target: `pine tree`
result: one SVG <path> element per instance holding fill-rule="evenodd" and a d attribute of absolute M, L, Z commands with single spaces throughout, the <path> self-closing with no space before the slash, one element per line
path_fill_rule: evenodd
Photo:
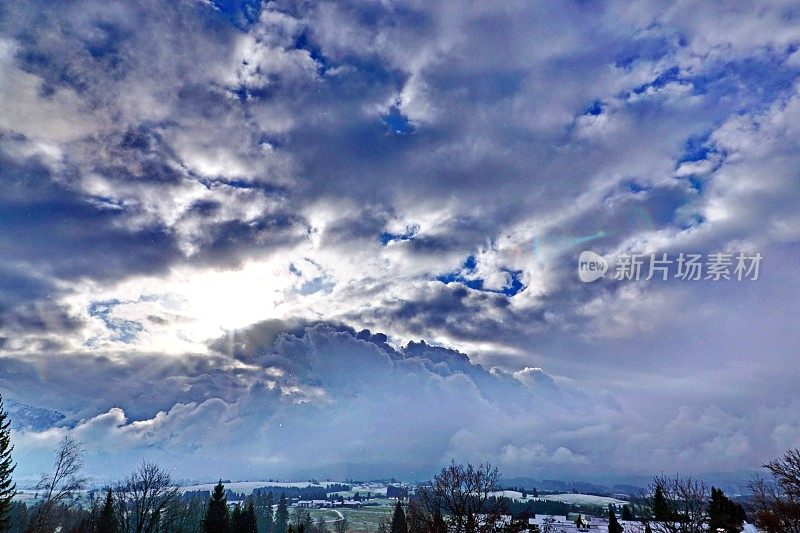
<path fill-rule="evenodd" d="M 16 465 L 13 464 L 11 457 L 13 446 L 10 441 L 10 421 L 3 407 L 2 396 L 0 396 L 0 530 L 6 530 L 10 525 L 10 515 L 12 499 L 15 494 L 16 485 L 12 480 L 12 474 Z"/>
<path fill-rule="evenodd" d="M 233 531 L 238 533 L 243 530 L 243 516 L 241 506 L 238 504 L 233 507 L 231 514 L 231 519 L 230 519 L 232 530 Z"/>
<path fill-rule="evenodd" d="M 610 505 L 609 507 L 609 516 L 608 533 L 623 533 L 623 529 L 618 521 L 613 509 Z"/>
<path fill-rule="evenodd" d="M 308 510 L 304 510 L 301 520 L 300 526 L 302 526 L 305 531 L 311 531 L 313 527 L 313 518 Z"/>
<path fill-rule="evenodd" d="M 99 515 L 96 529 L 96 533 L 118 533 L 119 527 L 114 507 L 112 490 L 108 488 L 104 504 Z"/>
<path fill-rule="evenodd" d="M 629 521 L 633 520 L 633 516 L 630 508 L 627 504 L 622 507 L 621 518 L 622 520 Z"/>
<path fill-rule="evenodd" d="M 405 513 L 401 505 L 399 499 L 396 504 L 391 524 L 391 533 L 408 533 L 408 528 Z"/>
<path fill-rule="evenodd" d="M 257 521 L 256 516 L 254 504 L 252 498 L 250 498 L 243 512 L 242 529 L 242 533 L 258 533 Z"/>
<path fill-rule="evenodd" d="M 203 522 L 203 531 L 206 533 L 230 533 L 230 519 L 224 487 L 221 481 L 216 485 L 209 501 L 208 506 Z"/>
<path fill-rule="evenodd" d="M 257 522 L 259 533 L 273 533 L 274 527 L 274 512 L 273 510 L 274 500 L 272 492 L 267 492 L 266 495 L 259 496 L 257 515 Z"/>
<path fill-rule="evenodd" d="M 711 497 L 708 509 L 710 531 L 717 531 L 719 528 L 729 532 L 735 532 L 739 531 L 745 518 L 745 514 L 744 510 L 740 504 L 734 502 L 727 497 L 722 490 L 712 487 L 711 492 Z"/>
<path fill-rule="evenodd" d="M 273 533 L 286 533 L 288 524 L 289 516 L 285 493 L 281 493 L 275 517 Z"/>
<path fill-rule="evenodd" d="M 670 506 L 665 497 L 661 486 L 657 486 L 653 498 L 653 513 L 655 521 L 666 522 L 672 520 L 672 512 Z"/>

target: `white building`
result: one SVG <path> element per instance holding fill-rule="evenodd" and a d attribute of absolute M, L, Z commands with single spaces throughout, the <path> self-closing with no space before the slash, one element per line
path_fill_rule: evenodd
<path fill-rule="evenodd" d="M 334 502 L 326 500 L 321 500 L 317 499 L 315 500 L 301 500 L 292 505 L 295 507 L 312 508 L 326 508 L 334 506 Z"/>
<path fill-rule="evenodd" d="M 549 531 L 551 533 L 608 533 L 608 519 L 602 518 L 580 515 L 579 519 L 571 520 L 567 516 L 557 515 L 544 515 L 536 514 L 534 518 L 529 518 L 529 528 L 537 527 L 540 532 L 545 533 Z M 645 533 L 645 526 L 640 522 L 636 521 L 620 520 L 619 522 L 625 533 Z"/>

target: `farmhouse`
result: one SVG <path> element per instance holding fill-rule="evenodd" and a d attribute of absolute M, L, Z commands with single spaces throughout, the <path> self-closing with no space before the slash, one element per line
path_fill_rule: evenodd
<path fill-rule="evenodd" d="M 328 500 L 318 499 L 312 500 L 301 500 L 292 505 L 295 507 L 310 508 L 325 508 L 334 506 L 334 502 Z"/>

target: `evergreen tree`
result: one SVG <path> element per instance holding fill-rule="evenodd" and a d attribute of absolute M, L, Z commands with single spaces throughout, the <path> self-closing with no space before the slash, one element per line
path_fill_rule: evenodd
<path fill-rule="evenodd" d="M 294 526 L 295 530 L 302 522 L 304 517 L 303 516 L 304 512 L 306 512 L 304 508 L 299 507 L 295 507 L 290 513 L 289 520 L 289 525 Z"/>
<path fill-rule="evenodd" d="M 657 486 L 653 498 L 653 513 L 655 521 L 664 522 L 672 520 L 672 511 L 668 502 L 662 490 L 661 486 Z"/>
<path fill-rule="evenodd" d="M 313 520 L 310 513 L 307 509 L 300 507 L 295 507 L 291 515 L 291 525 L 294 526 L 294 531 L 298 530 L 299 526 L 303 526 L 305 531 L 310 532 L 313 528 Z"/>
<path fill-rule="evenodd" d="M 12 533 L 23 533 L 23 532 L 28 521 L 29 511 L 25 503 L 17 501 L 13 501 L 11 506 L 9 531 Z"/>
<path fill-rule="evenodd" d="M 258 533 L 257 521 L 256 516 L 254 503 L 252 498 L 249 498 L 243 513 L 243 533 Z"/>
<path fill-rule="evenodd" d="M 300 525 L 308 532 L 313 530 L 313 518 L 308 510 L 304 510 Z"/>
<path fill-rule="evenodd" d="M 396 504 L 391 524 L 391 533 L 408 533 L 408 528 L 405 513 L 401 505 L 399 499 Z"/>
<path fill-rule="evenodd" d="M 262 493 L 257 497 L 256 508 L 257 525 L 259 533 L 273 533 L 274 525 L 274 513 L 273 509 L 274 501 L 273 496 L 271 492 L 267 492 L 266 494 Z"/>
<path fill-rule="evenodd" d="M 622 506 L 621 519 L 627 521 L 631 521 L 633 520 L 633 516 L 630 507 L 627 505 Z"/>
<path fill-rule="evenodd" d="M 100 512 L 97 523 L 96 533 L 118 533 L 119 527 L 114 507 L 112 490 L 108 489 L 103 507 Z"/>
<path fill-rule="evenodd" d="M 209 501 L 205 516 L 203 522 L 203 529 L 204 533 L 230 533 L 230 519 L 224 487 L 221 481 L 216 485 Z"/>
<path fill-rule="evenodd" d="M 709 527 L 710 531 L 716 531 L 719 529 L 734 533 L 739 531 L 745 518 L 745 512 L 741 505 L 734 502 L 724 495 L 723 490 L 712 487 L 708 511 L 709 519 Z"/>
<path fill-rule="evenodd" d="M 287 529 L 289 517 L 285 493 L 281 493 L 275 517 L 273 533 L 287 533 Z"/>
<path fill-rule="evenodd" d="M 10 421 L 3 407 L 2 396 L 0 396 L 0 530 L 4 530 L 10 527 L 10 514 L 12 502 L 16 486 L 11 477 L 16 465 L 13 464 L 11 457 L 13 446 L 10 441 Z"/>
<path fill-rule="evenodd" d="M 238 504 L 233 507 L 230 517 L 231 527 L 232 531 L 238 533 L 243 531 L 243 515 L 241 506 Z"/>
<path fill-rule="evenodd" d="M 613 509 L 610 505 L 609 507 L 609 513 L 608 511 L 609 516 L 608 533 L 623 533 L 623 529 L 618 521 Z"/>

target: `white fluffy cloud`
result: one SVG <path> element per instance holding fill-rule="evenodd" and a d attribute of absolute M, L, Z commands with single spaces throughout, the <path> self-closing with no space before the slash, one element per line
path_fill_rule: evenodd
<path fill-rule="evenodd" d="M 800 370 L 796 362 L 798 302 L 798 90 L 797 13 L 788 2 L 718 6 L 627 4 L 561 6 L 440 2 L 297 5 L 276 0 L 234 15 L 201 2 L 111 3 L 0 7 L 0 236 L 0 367 L 4 394 L 25 399 L 64 409 L 102 472 L 116 458 L 150 453 L 205 474 L 209 456 L 231 472 L 299 472 L 424 473 L 449 456 L 497 458 L 510 473 L 598 471 L 611 465 L 632 475 L 654 469 L 752 469 L 783 447 L 799 444 L 789 397 Z M 587 247 L 612 258 L 617 253 L 760 251 L 765 256 L 761 280 L 752 284 L 578 283 L 574 259 Z M 386 339 L 370 342 L 320 327 L 274 341 L 263 321 L 339 324 L 387 333 Z M 447 371 L 429 346 L 398 360 L 391 349 L 419 339 L 467 352 L 491 373 L 459 360 L 460 371 Z M 30 471 L 62 429 L 18 435 L 23 467 Z M 96 398 L 77 385 L 70 364 L 103 380 L 115 375 L 130 390 L 121 398 L 102 385 Z M 271 339 L 244 359 L 234 359 L 237 331 Z M 220 436 L 204 433 L 203 418 L 227 428 Z M 251 442 L 257 442 L 250 464 L 237 463 Z M 146 398 L 156 382 L 163 398 Z M 12 369 L 29 377 L 14 382 Z"/>

